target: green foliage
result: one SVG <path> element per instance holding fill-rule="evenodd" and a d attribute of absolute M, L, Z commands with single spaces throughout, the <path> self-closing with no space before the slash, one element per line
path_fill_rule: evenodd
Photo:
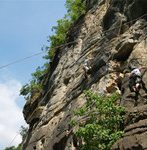
<path fill-rule="evenodd" d="M 17 147 L 13 146 L 5 148 L 4 150 L 22 150 L 22 144 L 19 144 Z"/>
<path fill-rule="evenodd" d="M 60 45 L 65 43 L 67 34 L 71 26 L 79 17 L 85 13 L 86 9 L 85 3 L 82 2 L 82 0 L 67 0 L 65 5 L 67 9 L 67 14 L 65 15 L 63 19 L 59 19 L 57 22 L 57 26 L 53 26 L 52 29 L 53 30 L 55 34 L 51 36 L 49 36 L 50 48 L 49 47 L 47 56 L 45 56 L 45 58 L 49 58 L 52 61 L 54 57 L 55 53 L 55 49 Z"/>
<path fill-rule="evenodd" d="M 33 79 L 35 83 L 37 83 L 41 82 L 42 78 L 43 75 L 47 73 L 47 66 L 45 66 L 46 64 L 43 66 L 45 67 L 38 67 L 34 73 L 32 73 L 32 81 Z"/>
<path fill-rule="evenodd" d="M 29 93 L 31 89 L 29 84 L 26 84 L 22 86 L 20 90 L 20 95 L 26 96 L 27 94 L 28 96 L 28 92 Z"/>
<path fill-rule="evenodd" d="M 20 144 L 16 147 L 17 148 L 13 150 L 22 150 L 22 144 Z"/>
<path fill-rule="evenodd" d="M 86 8 L 85 3 L 81 0 L 66 0 L 66 4 L 65 5 L 67 9 L 68 14 L 66 15 L 69 16 L 70 20 L 73 22 L 75 22 L 81 15 L 85 14 L 86 10 Z"/>
<path fill-rule="evenodd" d="M 15 146 L 13 146 L 5 148 L 5 150 L 15 150 Z"/>
<path fill-rule="evenodd" d="M 65 42 L 66 36 L 67 33 L 71 25 L 71 23 L 65 16 L 64 18 L 57 21 L 57 26 L 53 26 L 52 29 L 55 33 L 55 35 L 50 36 L 51 44 L 51 48 L 55 48 L 54 47 L 61 44 Z"/>
<path fill-rule="evenodd" d="M 24 141 L 27 135 L 28 129 L 27 127 L 21 126 L 20 130 L 20 134 L 22 138 L 22 141 Z"/>
<path fill-rule="evenodd" d="M 123 132 L 122 128 L 124 113 L 124 108 L 116 105 L 116 100 L 118 100 L 120 96 L 118 93 L 114 93 L 110 96 L 99 96 L 88 90 L 85 94 L 87 100 L 85 105 L 81 108 L 75 111 L 75 114 L 77 117 L 84 118 L 84 121 L 80 120 L 76 122 L 75 120 L 73 121 L 75 126 L 75 121 L 77 126 L 79 127 L 77 131 L 75 133 L 76 136 L 82 139 L 83 139 L 84 143 L 81 145 L 81 149 L 84 150 L 109 150 L 112 145 L 122 136 Z"/>
<path fill-rule="evenodd" d="M 55 34 L 49 37 L 49 40 L 51 44 L 50 43 L 49 57 L 51 61 L 54 57 L 55 52 L 54 48 L 57 46 L 61 45 L 61 44 L 65 43 L 67 32 L 68 32 L 71 25 L 71 23 L 65 16 L 64 18 L 57 21 L 57 26 L 54 26 L 52 27 L 52 31 L 56 32 L 55 33 Z"/>
<path fill-rule="evenodd" d="M 42 89 L 42 85 L 41 82 L 43 78 L 43 76 L 47 73 L 48 67 L 46 63 L 43 67 L 38 67 L 34 73 L 32 73 L 32 79 L 29 84 L 24 85 L 21 89 L 20 91 L 20 95 L 26 96 L 30 95 L 34 92 L 38 92 Z"/>

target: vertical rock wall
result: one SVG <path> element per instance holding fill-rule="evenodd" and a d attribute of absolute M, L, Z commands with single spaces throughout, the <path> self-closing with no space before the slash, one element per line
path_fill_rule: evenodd
<path fill-rule="evenodd" d="M 28 100 L 24 108 L 24 116 L 30 127 L 28 135 L 24 145 L 24 150 L 77 150 L 77 144 L 69 127 L 69 123 L 75 109 L 83 105 L 85 100 L 83 91 L 87 89 L 91 89 L 99 94 L 108 94 L 118 90 L 121 93 L 123 89 L 122 97 L 120 104 L 126 107 L 127 113 L 125 123 L 125 132 L 124 137 L 117 142 L 112 148 L 116 150 L 142 150 L 147 149 L 147 145 L 146 138 L 147 138 L 146 103 L 147 98 L 145 93 L 142 89 L 137 100 L 135 98 L 133 93 L 129 92 L 127 71 L 129 71 L 129 67 L 133 65 L 138 66 L 147 65 L 147 43 L 146 39 L 147 33 L 147 24 L 146 20 L 147 6 L 147 1 L 143 0 L 105 0 L 95 1 L 97 0 L 89 1 L 87 0 L 87 4 L 88 10 L 85 16 L 80 17 L 79 19 L 71 29 L 68 38 L 68 42 L 76 41 L 75 42 L 59 49 L 53 62 L 52 67 L 52 73 L 44 77 L 44 83 L 45 87 L 42 92 L 31 96 Z M 88 77 L 85 77 L 83 67 L 83 61 L 88 58 L 92 59 L 91 64 L 92 69 Z M 145 73 L 143 79 L 147 86 L 147 73 Z"/>

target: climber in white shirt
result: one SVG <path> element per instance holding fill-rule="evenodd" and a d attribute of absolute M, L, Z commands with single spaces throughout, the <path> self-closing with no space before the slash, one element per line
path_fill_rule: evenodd
<path fill-rule="evenodd" d="M 142 67 L 140 68 L 134 68 L 131 72 L 130 74 L 129 87 L 132 93 L 133 92 L 139 92 L 140 88 L 142 87 L 145 91 L 146 93 L 147 91 L 147 90 L 145 86 L 145 83 L 142 81 L 143 71 L 146 71 L 147 68 L 146 67 Z"/>
<path fill-rule="evenodd" d="M 141 72 L 139 68 L 135 68 L 137 69 L 133 69 L 131 72 L 131 75 L 141 76 Z"/>

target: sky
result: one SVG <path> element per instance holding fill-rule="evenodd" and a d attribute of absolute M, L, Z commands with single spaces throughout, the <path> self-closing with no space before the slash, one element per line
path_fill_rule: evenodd
<path fill-rule="evenodd" d="M 51 27 L 55 25 L 57 20 L 62 18 L 66 12 L 65 5 L 65 0 L 0 0 L 0 67 L 8 64 L 19 59 L 41 52 L 41 48 L 45 45 L 47 45 L 50 43 L 47 43 L 48 36 L 52 34 Z M 25 122 L 23 118 L 22 109 L 25 102 L 24 98 L 19 95 L 19 91 L 21 87 L 31 79 L 31 73 L 34 72 L 37 66 L 42 66 L 45 61 L 42 57 L 46 53 L 42 52 L 42 54 L 31 58 L 22 62 L 9 66 L 0 70 L 0 150 L 2 150 L 6 147 L 13 145 L 17 146 L 21 142 L 21 138 L 19 134 L 19 130 L 21 125 L 26 126 Z"/>

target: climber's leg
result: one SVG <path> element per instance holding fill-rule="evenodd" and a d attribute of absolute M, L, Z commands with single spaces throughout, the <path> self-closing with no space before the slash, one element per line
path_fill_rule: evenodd
<path fill-rule="evenodd" d="M 87 78 L 88 77 L 87 72 L 88 68 L 87 67 L 83 67 L 84 73 L 84 77 Z"/>
<path fill-rule="evenodd" d="M 131 92 L 135 92 L 136 89 L 135 88 L 136 82 L 135 84 L 135 79 L 134 78 L 130 78 L 129 81 L 129 88 Z"/>
<path fill-rule="evenodd" d="M 142 88 L 147 94 L 147 89 L 145 84 L 141 79 Z"/>

